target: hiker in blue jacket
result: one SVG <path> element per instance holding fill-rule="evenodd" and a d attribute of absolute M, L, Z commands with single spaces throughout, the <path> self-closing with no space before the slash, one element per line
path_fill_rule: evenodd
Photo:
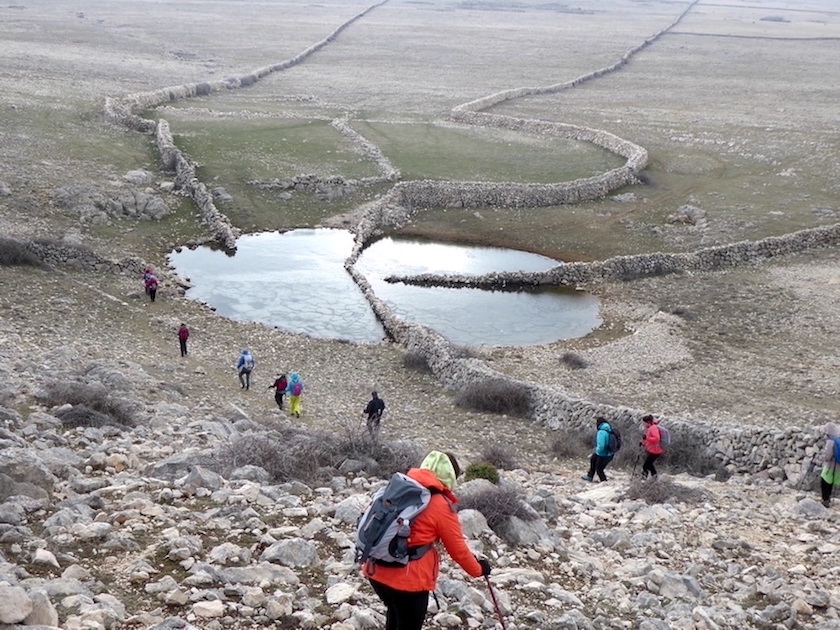
<path fill-rule="evenodd" d="M 251 373 L 255 366 L 255 360 L 253 354 L 247 349 L 243 349 L 235 366 L 238 372 L 238 376 L 241 387 L 247 390 L 250 390 Z"/>
<path fill-rule="evenodd" d="M 595 448 L 590 458 L 590 465 L 588 474 L 581 478 L 592 483 L 596 474 L 601 482 L 607 481 L 605 470 L 606 466 L 611 462 L 615 454 L 610 449 L 610 439 L 611 425 L 607 422 L 605 418 L 599 416 L 595 420 L 596 425 Z"/>

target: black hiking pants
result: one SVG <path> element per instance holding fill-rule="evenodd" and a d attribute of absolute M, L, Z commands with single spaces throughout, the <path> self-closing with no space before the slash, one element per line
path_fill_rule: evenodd
<path fill-rule="evenodd" d="M 821 495 L 824 503 L 829 502 L 832 496 L 833 486 L 832 484 L 827 483 L 824 479 L 820 478 Z"/>
<path fill-rule="evenodd" d="M 251 374 L 251 370 L 241 369 L 239 373 L 239 380 L 242 388 L 248 389 L 250 388 Z"/>
<path fill-rule="evenodd" d="M 589 479 L 593 479 L 596 474 L 601 482 L 608 480 L 605 473 L 605 468 L 612 460 L 614 456 L 601 456 L 593 453 L 590 459 L 590 466 L 588 474 Z"/>
<path fill-rule="evenodd" d="M 179 337 L 180 349 L 181 355 L 182 357 L 187 355 L 187 340 L 185 339 L 180 339 Z"/>
<path fill-rule="evenodd" d="M 429 591 L 414 592 L 400 591 L 370 579 L 371 586 L 386 606 L 386 621 L 385 630 L 422 630 L 423 623 L 425 618 L 428 605 Z"/>
<path fill-rule="evenodd" d="M 284 408 L 283 405 L 285 390 L 276 390 L 275 393 L 274 397 L 276 402 L 281 410 Z"/>
<path fill-rule="evenodd" d="M 656 477 L 657 473 L 654 463 L 660 456 L 660 454 L 647 453 L 647 455 L 642 468 L 642 477 L 645 478 L 649 476 Z"/>
<path fill-rule="evenodd" d="M 378 434 L 381 420 L 382 416 L 382 412 L 376 412 L 372 414 L 369 414 L 366 425 L 369 433 L 373 438 Z"/>

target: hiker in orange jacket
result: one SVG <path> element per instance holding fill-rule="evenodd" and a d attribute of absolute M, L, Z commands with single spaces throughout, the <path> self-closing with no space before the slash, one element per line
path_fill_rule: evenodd
<path fill-rule="evenodd" d="M 362 567 L 362 574 L 369 579 L 374 590 L 387 608 L 385 630 L 421 630 L 428 605 L 429 592 L 436 588 L 439 571 L 440 555 L 434 543 L 441 541 L 449 555 L 472 577 L 489 576 L 491 568 L 487 560 L 478 560 L 469 549 L 463 534 L 459 518 L 454 508 L 458 500 L 452 492 L 460 469 L 453 455 L 432 450 L 418 467 L 410 469 L 407 475 L 432 491 L 431 499 L 428 505 L 413 521 L 409 538 L 409 548 L 433 545 L 428 552 L 404 566 L 387 566 L 369 558 Z"/>
<path fill-rule="evenodd" d="M 641 445 L 646 452 L 646 456 L 642 470 L 642 477 L 645 478 L 650 475 L 653 479 L 657 476 L 657 472 L 654 463 L 664 452 L 661 442 L 661 434 L 658 425 L 658 421 L 651 415 L 646 415 L 642 418 L 645 428 L 645 430 Z"/>

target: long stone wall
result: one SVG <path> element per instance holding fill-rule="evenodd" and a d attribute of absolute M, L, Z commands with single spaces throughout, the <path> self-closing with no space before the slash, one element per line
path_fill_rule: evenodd
<path fill-rule="evenodd" d="M 447 389 L 458 389 L 468 384 L 491 379 L 501 379 L 529 392 L 532 402 L 528 417 L 553 429 L 566 428 L 589 429 L 597 416 L 603 416 L 609 421 L 621 423 L 640 423 L 645 411 L 596 403 L 575 397 L 557 389 L 513 378 L 493 370 L 479 359 L 459 357 L 445 338 L 430 328 L 403 320 L 394 314 L 388 306 L 375 295 L 367 279 L 349 265 L 349 272 L 366 297 L 391 338 L 409 351 L 423 356 L 435 376 Z M 666 417 L 661 421 L 676 435 L 698 445 L 705 445 L 709 453 L 735 472 L 750 473 L 765 471 L 769 478 L 796 484 L 804 472 L 804 466 L 816 455 L 820 437 L 819 428 L 804 429 L 800 427 L 781 429 L 762 427 L 745 427 L 724 423 L 704 424 Z"/>
<path fill-rule="evenodd" d="M 129 257 L 119 260 L 113 260 L 102 256 L 87 248 L 64 244 L 56 241 L 11 239 L 18 242 L 40 260 L 44 264 L 54 268 L 67 267 L 84 271 L 133 275 L 139 279 L 148 265 L 140 259 L 135 257 Z"/>
<path fill-rule="evenodd" d="M 344 266 L 359 286 L 391 338 L 409 351 L 421 353 L 443 386 L 452 389 L 489 378 L 507 379 L 528 390 L 533 402 L 530 417 L 551 427 L 589 427 L 597 414 L 613 420 L 638 421 L 641 411 L 592 403 L 534 383 L 516 381 L 494 371 L 478 359 L 458 357 L 446 339 L 429 328 L 400 319 L 373 292 L 368 281 L 352 266 L 365 245 L 386 226 L 402 226 L 413 214 L 429 207 L 511 207 L 560 205 L 603 197 L 619 187 L 637 182 L 636 175 L 646 166 L 648 157 L 645 149 L 606 131 L 553 122 L 528 120 L 481 111 L 515 98 L 560 92 L 620 69 L 637 53 L 679 23 L 699 0 L 693 0 L 674 22 L 623 55 L 616 63 L 567 82 L 540 87 L 525 87 L 502 91 L 455 107 L 450 118 L 459 122 L 591 142 L 626 159 L 624 166 L 593 177 L 552 184 L 417 181 L 397 183 L 387 195 L 358 209 L 353 250 Z M 458 276 L 402 278 L 406 281 L 492 288 L 514 284 L 576 284 L 597 279 L 618 280 L 691 270 L 711 270 L 811 248 L 836 244 L 840 227 L 831 226 L 753 242 L 746 242 L 684 254 L 654 254 L 618 257 L 599 262 L 562 265 L 544 273 L 523 275 L 491 274 L 479 278 Z M 247 86 L 272 73 L 292 67 L 334 39 L 345 28 L 387 0 L 366 9 L 334 30 L 328 37 L 289 60 L 261 68 L 240 77 L 214 82 L 177 86 L 106 101 L 106 115 L 115 122 L 143 132 L 157 131 L 156 137 L 164 165 L 176 172 L 176 184 L 196 201 L 202 217 L 216 240 L 230 247 L 237 234 L 226 217 L 215 208 L 205 186 L 196 180 L 194 161 L 174 146 L 167 122 L 146 121 L 135 113 L 169 101 Z M 715 455 L 735 469 L 752 472 L 771 468 L 773 478 L 796 475 L 802 460 L 811 454 L 816 436 L 797 428 L 784 430 L 749 428 L 720 424 L 705 426 L 674 419 L 663 419 L 676 432 L 691 436 L 699 443 L 707 444 Z M 376 161 L 384 178 L 391 182 L 399 178 L 398 171 L 343 120 L 333 125 Z"/>
<path fill-rule="evenodd" d="M 832 225 L 806 229 L 785 235 L 706 248 L 686 253 L 653 253 L 616 257 L 589 263 L 579 262 L 563 264 L 542 272 L 495 272 L 478 276 L 459 274 L 420 274 L 409 276 L 390 276 L 387 281 L 423 286 L 462 287 L 488 289 L 508 289 L 521 287 L 577 285 L 598 280 L 625 281 L 646 277 L 688 272 L 713 271 L 840 244 L 840 223 Z"/>

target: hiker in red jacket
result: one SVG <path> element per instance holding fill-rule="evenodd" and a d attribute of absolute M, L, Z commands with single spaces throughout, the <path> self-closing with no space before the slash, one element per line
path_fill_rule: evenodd
<path fill-rule="evenodd" d="M 285 374 L 279 374 L 271 385 L 269 385 L 267 389 L 275 388 L 275 400 L 280 410 L 284 410 L 283 402 L 288 384 L 287 379 Z"/>
<path fill-rule="evenodd" d="M 657 473 L 654 462 L 663 454 L 664 450 L 661 444 L 661 434 L 658 425 L 658 421 L 651 415 L 646 415 L 642 418 L 645 428 L 645 430 L 641 445 L 646 453 L 646 458 L 643 465 L 642 472 L 642 477 L 645 478 L 649 476 L 656 479 Z"/>
<path fill-rule="evenodd" d="M 409 542 L 409 549 L 431 545 L 431 549 L 420 557 L 409 561 L 407 565 L 387 566 L 369 558 L 362 566 L 362 574 L 370 580 L 372 586 L 387 608 L 385 630 L 421 630 L 428 605 L 429 592 L 436 588 L 439 571 L 440 558 L 436 543 L 441 541 L 449 555 L 472 577 L 489 576 L 491 568 L 487 560 L 478 560 L 467 546 L 458 515 L 454 508 L 457 500 L 452 491 L 460 470 L 453 455 L 432 450 L 418 467 L 410 469 L 407 475 L 433 492 L 428 506 L 412 521 Z"/>
<path fill-rule="evenodd" d="M 180 347 L 181 357 L 187 356 L 187 341 L 191 333 L 185 323 L 181 323 L 178 332 L 178 336 Z"/>

